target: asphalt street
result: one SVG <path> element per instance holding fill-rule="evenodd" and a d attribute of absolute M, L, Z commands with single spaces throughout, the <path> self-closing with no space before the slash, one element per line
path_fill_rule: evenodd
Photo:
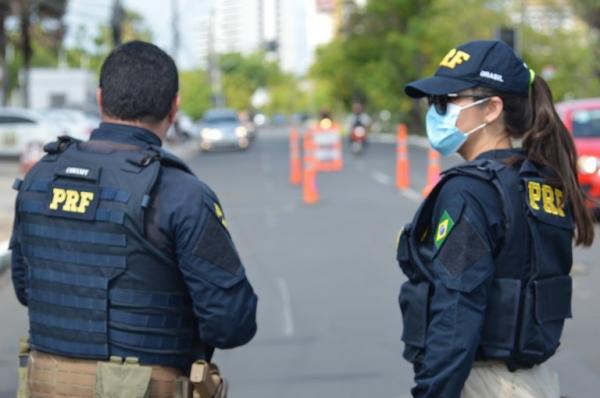
<path fill-rule="evenodd" d="M 217 352 L 214 358 L 230 381 L 230 396 L 247 398 L 284 397 L 363 397 L 402 398 L 410 396 L 412 369 L 402 358 L 401 321 L 397 298 L 400 285 L 405 279 L 395 261 L 396 236 L 402 225 L 410 220 L 421 199 L 419 193 L 425 184 L 427 152 L 416 146 L 410 148 L 412 189 L 399 193 L 394 186 L 395 145 L 372 143 L 361 158 L 346 154 L 344 170 L 339 173 L 319 174 L 318 183 L 321 200 L 316 206 L 306 206 L 301 199 L 301 189 L 290 185 L 288 179 L 288 143 L 285 129 L 262 131 L 257 141 L 248 151 L 201 154 L 188 145 L 185 156 L 194 171 L 218 193 L 234 239 L 259 298 L 258 334 L 246 347 Z M 598 396 L 600 389 L 600 350 L 597 339 L 600 328 L 600 314 L 596 306 L 600 304 L 600 271 L 595 267 L 600 257 L 600 245 L 597 241 L 592 249 L 575 251 L 573 320 L 568 321 L 561 351 L 549 362 L 560 374 L 562 395 L 573 398 Z M 16 302 L 8 271 L 0 280 L 0 397 L 14 397 L 16 386 L 16 355 L 18 338 L 27 331 L 27 311 Z M 444 161 L 447 167 L 458 159 Z"/>

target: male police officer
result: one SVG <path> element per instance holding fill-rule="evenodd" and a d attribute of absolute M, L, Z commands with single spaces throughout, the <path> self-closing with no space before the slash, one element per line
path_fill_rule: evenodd
<path fill-rule="evenodd" d="M 16 187 L 18 193 L 15 225 L 11 243 L 13 284 L 19 301 L 28 307 L 30 324 L 29 389 L 32 396 L 54 397 L 59 396 L 172 396 L 186 389 L 186 375 L 195 360 L 210 360 L 214 348 L 230 348 L 246 344 L 255 334 L 257 300 L 232 241 L 218 199 L 208 186 L 198 180 L 181 160 L 161 149 L 161 141 L 172 123 L 179 106 L 177 69 L 172 59 L 155 45 L 137 41 L 118 46 L 106 59 L 102 67 L 97 97 L 103 122 L 86 143 L 64 137 L 45 147 L 47 154 Z"/>

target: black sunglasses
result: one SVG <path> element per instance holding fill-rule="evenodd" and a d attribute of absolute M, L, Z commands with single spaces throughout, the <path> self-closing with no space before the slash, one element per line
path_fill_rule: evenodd
<path fill-rule="evenodd" d="M 450 94 L 446 95 L 434 95 L 428 97 L 428 102 L 429 106 L 434 105 L 436 112 L 440 115 L 445 115 L 447 111 L 447 106 L 450 100 L 458 98 L 473 98 L 475 101 L 487 98 L 487 96 L 479 95 L 472 95 L 464 94 L 466 95 L 456 94 Z"/>

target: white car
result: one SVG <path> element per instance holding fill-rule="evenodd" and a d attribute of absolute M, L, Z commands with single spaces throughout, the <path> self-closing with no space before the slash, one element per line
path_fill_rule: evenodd
<path fill-rule="evenodd" d="M 0 108 L 0 156 L 18 156 L 33 143 L 42 145 L 55 140 L 59 136 L 64 134 L 64 130 L 55 123 L 53 123 L 39 113 L 34 111 L 20 108 Z"/>
<path fill-rule="evenodd" d="M 65 134 L 77 139 L 84 140 L 88 140 L 91 132 L 98 127 L 100 120 L 99 118 L 85 113 L 82 111 L 74 109 L 51 108 L 39 112 L 51 122 L 61 127 Z"/>

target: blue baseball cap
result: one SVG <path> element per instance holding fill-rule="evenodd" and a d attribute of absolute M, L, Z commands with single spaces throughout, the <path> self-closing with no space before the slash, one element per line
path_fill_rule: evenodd
<path fill-rule="evenodd" d="M 528 96 L 530 83 L 533 79 L 534 73 L 515 53 L 512 48 L 502 41 L 490 40 L 480 40 L 469 42 L 451 50 L 442 60 L 434 76 L 409 83 L 405 87 L 405 93 L 409 96 L 415 98 L 436 95 L 443 95 L 459 92 L 477 86 L 487 87 L 499 91 L 524 97 Z"/>

